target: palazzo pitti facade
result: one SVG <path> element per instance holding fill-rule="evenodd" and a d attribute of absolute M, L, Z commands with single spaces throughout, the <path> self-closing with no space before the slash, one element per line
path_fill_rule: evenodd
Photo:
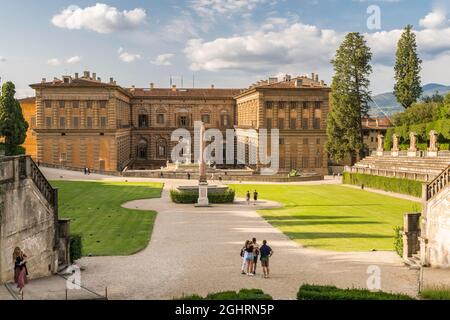
<path fill-rule="evenodd" d="M 275 78 L 258 82 L 245 89 L 220 89 L 212 87 L 207 89 L 157 88 L 152 84 L 147 88 L 125 88 L 120 86 L 111 78 L 109 82 L 102 82 L 95 73 L 85 72 L 82 76 L 64 76 L 49 82 L 44 79 L 39 83 L 31 85 L 35 92 L 35 115 L 31 114 L 28 122 L 33 122 L 33 134 L 28 137 L 26 143 L 36 144 L 34 159 L 43 164 L 73 168 L 88 168 L 100 171 L 121 171 L 125 169 L 158 169 L 170 160 L 171 150 L 177 142 L 171 142 L 171 134 L 175 129 L 186 128 L 193 133 L 194 121 L 202 121 L 206 128 L 218 128 L 225 134 L 226 129 L 235 129 L 238 133 L 243 129 L 280 129 L 280 152 L 279 161 L 280 171 L 298 170 L 325 174 L 327 170 L 327 157 L 325 152 L 326 132 L 326 119 L 329 109 L 329 88 L 315 75 L 292 78 L 287 76 L 281 81 Z"/>

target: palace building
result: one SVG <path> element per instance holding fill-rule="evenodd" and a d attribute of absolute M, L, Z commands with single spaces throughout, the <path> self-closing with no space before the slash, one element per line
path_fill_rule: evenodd
<path fill-rule="evenodd" d="M 130 169 L 138 170 L 159 168 L 166 165 L 170 158 L 171 151 L 177 142 L 171 142 L 171 134 L 175 129 L 185 128 L 193 133 L 195 121 L 202 121 L 206 128 L 216 128 L 224 132 L 228 129 L 235 129 L 238 134 L 241 129 L 280 129 L 280 171 L 296 170 L 323 174 L 327 173 L 327 157 L 325 152 L 326 132 L 326 119 L 329 108 L 329 87 L 315 75 L 292 78 L 286 75 L 280 82 L 277 78 L 261 81 L 245 89 L 193 88 L 159 88 L 152 84 L 147 88 L 126 88 L 119 86 L 113 78 L 104 83 L 95 73 L 85 72 L 81 75 L 65 76 L 48 81 L 44 79 L 39 83 L 30 85 L 35 91 L 35 108 L 29 107 L 30 98 L 21 102 L 29 110 L 35 110 L 35 114 L 23 113 L 31 126 L 25 145 L 27 150 L 36 160 L 45 165 L 78 169 L 86 167 L 99 171 L 114 172 Z"/>

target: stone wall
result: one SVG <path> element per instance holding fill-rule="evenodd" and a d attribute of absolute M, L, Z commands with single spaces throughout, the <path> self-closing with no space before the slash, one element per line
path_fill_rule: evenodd
<path fill-rule="evenodd" d="M 0 200 L 1 205 L 0 228 L 0 282 L 9 282 L 13 280 L 13 262 L 12 257 L 14 248 L 18 246 L 23 250 L 28 257 L 28 267 L 30 279 L 47 276 L 57 271 L 58 262 L 57 249 L 57 214 L 53 206 L 47 200 L 30 177 L 29 172 L 30 159 L 25 157 L 11 157 L 2 159 L 0 163 Z"/>
<path fill-rule="evenodd" d="M 432 199 L 426 203 L 425 212 L 424 234 L 424 238 L 423 240 L 426 244 L 422 250 L 422 262 L 433 267 L 450 267 L 450 186 L 448 186 Z"/>

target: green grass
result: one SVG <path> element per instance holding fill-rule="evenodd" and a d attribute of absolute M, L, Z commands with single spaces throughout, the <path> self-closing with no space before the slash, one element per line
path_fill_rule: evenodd
<path fill-rule="evenodd" d="M 186 296 L 175 300 L 236 300 L 234 301 L 241 300 L 253 300 L 251 301 L 260 300 L 273 300 L 272 296 L 265 294 L 262 290 L 258 289 L 242 289 L 238 292 L 232 291 L 227 291 L 215 293 L 211 293 L 204 297 L 197 295 Z"/>
<path fill-rule="evenodd" d="M 347 251 L 394 250 L 394 227 L 403 225 L 403 213 L 412 212 L 418 205 L 417 203 L 374 193 L 337 185 L 310 185 L 300 186 L 278 185 L 232 185 L 238 197 L 244 197 L 247 190 L 251 192 L 257 188 L 260 198 L 279 202 L 284 204 L 284 208 L 276 209 L 260 210 L 259 212 L 269 223 L 278 228 L 292 239 L 307 247 L 311 247 L 328 250 Z"/>
<path fill-rule="evenodd" d="M 162 184 L 154 183 L 105 182 L 101 181 L 90 182 L 60 181 L 51 181 L 52 185 L 59 189 L 59 216 L 72 219 L 70 227 L 72 234 L 81 234 L 83 243 L 83 255 L 91 254 L 96 256 L 115 255 L 129 255 L 137 252 L 146 247 L 149 242 L 156 214 L 154 211 L 142 211 L 125 209 L 120 206 L 129 201 L 141 199 L 156 198 L 161 197 Z"/>
<path fill-rule="evenodd" d="M 442 287 L 437 287 L 427 288 L 423 289 L 420 295 L 423 299 L 434 300 L 450 300 L 450 288 L 448 287 L 440 286 Z"/>
<path fill-rule="evenodd" d="M 396 294 L 379 291 L 373 292 L 366 289 L 359 289 L 353 288 L 341 289 L 334 286 L 325 286 L 304 284 L 300 288 L 297 294 L 297 299 L 300 300 L 415 300 L 411 297 L 403 294 Z"/>

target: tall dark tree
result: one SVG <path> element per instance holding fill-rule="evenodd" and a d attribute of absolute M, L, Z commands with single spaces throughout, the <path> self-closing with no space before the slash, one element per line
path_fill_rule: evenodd
<path fill-rule="evenodd" d="M 19 146 L 25 141 L 27 128 L 29 124 L 25 121 L 19 101 L 15 97 L 15 85 L 11 82 L 7 82 L 2 87 L 2 94 L 0 97 L 0 136 L 4 137 L 5 153 L 8 156 L 23 153 L 23 149 Z"/>
<path fill-rule="evenodd" d="M 398 43 L 398 46 L 396 54 L 395 75 L 396 83 L 394 89 L 394 93 L 399 103 L 406 109 L 408 108 L 420 98 L 422 94 L 421 78 L 420 76 L 422 60 L 418 57 L 417 49 L 416 36 L 412 29 L 411 25 L 406 26 L 402 35 Z"/>
<path fill-rule="evenodd" d="M 353 162 L 358 153 L 362 156 L 364 149 L 362 127 L 362 118 L 367 116 L 371 99 L 371 93 L 369 89 L 370 82 L 369 77 L 372 71 L 370 63 L 372 57 L 372 53 L 363 36 L 359 33 L 349 33 L 337 51 L 334 59 L 332 62 L 335 72 L 332 83 L 331 104 L 331 109 L 327 121 L 327 132 L 328 138 L 327 149 L 333 159 L 339 161 L 350 154 Z"/>

